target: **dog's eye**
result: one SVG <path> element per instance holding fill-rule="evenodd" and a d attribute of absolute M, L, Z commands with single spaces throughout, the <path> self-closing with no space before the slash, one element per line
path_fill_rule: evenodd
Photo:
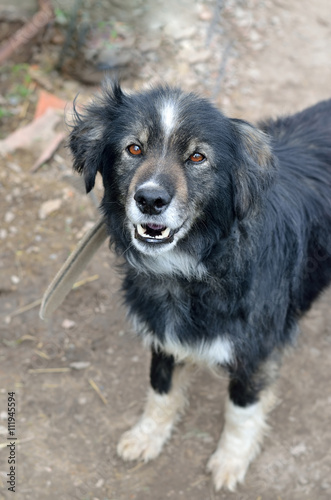
<path fill-rule="evenodd" d="M 136 144 L 131 144 L 127 149 L 131 155 L 141 155 L 142 153 L 141 147 Z"/>
<path fill-rule="evenodd" d="M 200 153 L 196 152 L 189 157 L 189 160 L 196 163 L 200 163 L 205 160 L 205 156 Z"/>

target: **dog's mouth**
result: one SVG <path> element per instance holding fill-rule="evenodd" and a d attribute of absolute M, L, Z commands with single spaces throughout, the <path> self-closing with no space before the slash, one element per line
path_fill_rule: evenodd
<path fill-rule="evenodd" d="M 173 242 L 174 236 L 177 231 L 170 228 L 162 225 L 149 223 L 150 224 L 138 224 L 135 228 L 135 238 L 146 243 L 154 244 L 169 243 Z"/>

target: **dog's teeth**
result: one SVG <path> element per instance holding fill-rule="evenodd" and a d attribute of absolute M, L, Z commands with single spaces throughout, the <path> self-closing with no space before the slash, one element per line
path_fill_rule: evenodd
<path fill-rule="evenodd" d="M 141 226 L 143 225 L 138 224 L 137 227 L 138 232 L 141 236 L 146 237 L 146 230 Z"/>
<path fill-rule="evenodd" d="M 162 232 L 161 230 L 161 234 L 152 236 L 149 234 L 148 233 L 148 229 L 144 228 L 141 224 L 138 224 L 137 227 L 137 231 L 140 236 L 145 238 L 164 239 L 169 237 L 170 231 L 171 231 L 169 227 L 165 228 Z"/>
<path fill-rule="evenodd" d="M 163 230 L 160 235 L 156 235 L 152 237 L 154 238 L 157 239 L 164 239 L 168 237 L 170 233 L 170 228 L 167 228 Z"/>
<path fill-rule="evenodd" d="M 161 234 L 162 234 L 162 238 L 167 238 L 169 236 L 170 232 L 170 228 L 168 227 L 164 230 L 163 230 Z"/>

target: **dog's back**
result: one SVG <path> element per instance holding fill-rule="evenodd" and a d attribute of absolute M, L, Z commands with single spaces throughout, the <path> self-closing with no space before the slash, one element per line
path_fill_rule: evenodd
<path fill-rule="evenodd" d="M 270 193 L 271 204 L 276 212 L 283 212 L 284 220 L 291 229 L 285 236 L 295 233 L 295 241 L 306 242 L 306 248 L 302 245 L 303 252 L 301 256 L 301 270 L 293 291 L 293 300 L 297 311 L 305 312 L 323 289 L 331 280 L 331 125 L 331 99 L 319 103 L 294 115 L 260 123 L 262 130 L 273 138 L 273 150 L 279 162 L 279 180 L 274 191 Z M 292 254 L 297 251 L 295 243 Z"/>

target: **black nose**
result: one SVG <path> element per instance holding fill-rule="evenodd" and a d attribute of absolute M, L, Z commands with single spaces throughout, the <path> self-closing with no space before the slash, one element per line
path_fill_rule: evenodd
<path fill-rule="evenodd" d="M 156 186 L 151 187 L 142 187 L 137 190 L 134 196 L 134 198 L 138 207 L 142 213 L 152 215 L 158 215 L 162 213 L 171 202 L 171 196 L 165 188 Z"/>

